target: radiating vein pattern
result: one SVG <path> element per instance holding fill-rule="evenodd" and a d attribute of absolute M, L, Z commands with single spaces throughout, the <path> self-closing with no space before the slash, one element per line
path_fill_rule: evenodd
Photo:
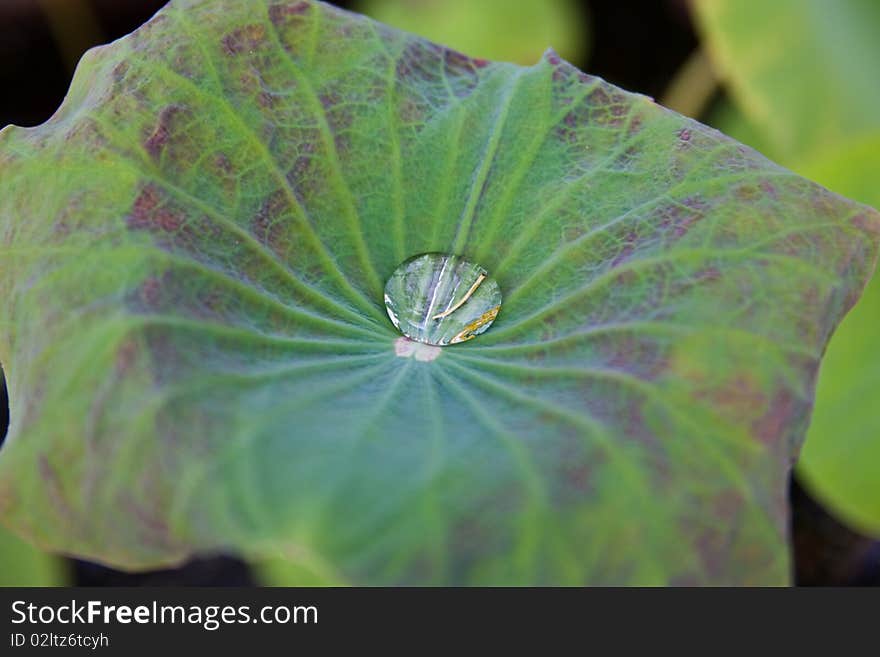
<path fill-rule="evenodd" d="M 789 581 L 787 480 L 808 420 L 818 362 L 833 329 L 857 299 L 875 261 L 880 224 L 876 212 L 829 193 L 719 133 L 563 63 L 551 49 L 530 68 L 478 60 L 318 2 L 299 0 L 175 0 L 132 36 L 86 54 L 63 107 L 44 127 L 0 131 L 0 360 L 9 385 L 12 426 L 0 454 L 0 520 L 47 548 L 131 569 L 168 565 L 195 553 L 223 551 L 292 560 L 324 584 L 779 584 Z M 420 321 L 470 325 L 503 296 L 503 311 L 479 340 L 439 347 L 406 342 L 385 315 L 382 291 L 397 266 L 414 256 L 435 252 L 480 265 L 436 308 L 426 303 Z"/>

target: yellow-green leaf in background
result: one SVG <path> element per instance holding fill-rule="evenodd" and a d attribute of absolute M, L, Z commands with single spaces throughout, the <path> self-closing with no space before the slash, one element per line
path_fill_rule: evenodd
<path fill-rule="evenodd" d="M 530 65 L 536 62 L 550 46 L 564 58 L 574 62 L 582 61 L 588 50 L 589 38 L 588 19 L 579 3 L 571 0 L 362 0 L 356 7 L 365 14 L 385 23 L 447 45 L 471 56 Z"/>
<path fill-rule="evenodd" d="M 0 526 L 0 587 L 23 586 L 59 586 L 64 584 L 64 578 L 59 558 L 47 554 L 30 545 Z"/>
<path fill-rule="evenodd" d="M 880 2 L 875 0 L 697 0 L 693 3 L 711 56 L 728 84 L 739 107 L 764 130 L 780 157 L 788 162 L 810 156 L 858 135 L 874 132 L 880 124 Z"/>

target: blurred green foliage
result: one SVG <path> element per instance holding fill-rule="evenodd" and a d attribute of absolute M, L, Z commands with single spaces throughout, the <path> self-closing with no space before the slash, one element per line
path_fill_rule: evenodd
<path fill-rule="evenodd" d="M 694 6 L 710 56 L 733 96 L 734 105 L 723 106 L 709 122 L 796 171 L 844 195 L 880 208 L 880 2 L 873 0 L 780 0 L 769 3 L 758 0 L 698 0 Z M 799 472 L 814 495 L 857 529 L 880 535 L 880 359 L 880 276 L 875 275 L 862 300 L 844 321 L 831 341 L 821 370 L 812 425 L 799 464 Z"/>
<path fill-rule="evenodd" d="M 582 63 L 588 48 L 588 21 L 580 2 L 570 0 L 361 0 L 354 9 L 382 22 L 454 48 L 470 56 L 529 65 L 535 64 L 546 49 L 551 47 L 564 58 L 575 63 Z"/>
<path fill-rule="evenodd" d="M 4 529 L 0 527 L 0 586 L 4 587 L 15 586 L 59 586 L 65 584 L 65 579 L 62 566 L 59 559 L 46 555 Z"/>

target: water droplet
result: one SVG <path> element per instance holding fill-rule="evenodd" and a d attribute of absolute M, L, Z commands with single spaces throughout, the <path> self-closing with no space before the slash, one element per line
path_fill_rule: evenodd
<path fill-rule="evenodd" d="M 454 255 L 438 253 L 428 253 L 408 258 L 393 273 L 386 284 L 384 300 L 388 314 L 395 326 L 408 338 L 426 344 L 442 346 L 464 342 L 484 332 L 491 326 L 501 307 L 501 293 L 497 282 L 489 276 L 484 268 Z"/>

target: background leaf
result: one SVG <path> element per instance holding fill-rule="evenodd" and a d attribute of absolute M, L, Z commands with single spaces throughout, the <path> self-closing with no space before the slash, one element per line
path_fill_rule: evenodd
<path fill-rule="evenodd" d="M 880 4 L 872 0 L 844 0 L 832 3 L 819 0 L 773 2 L 710 0 L 695 3 L 709 49 L 737 104 L 721 108 L 710 123 L 837 192 L 880 207 L 880 77 L 880 44 L 875 35 L 880 26 Z M 880 383 L 880 340 L 876 328 L 880 319 L 880 282 L 875 277 L 860 303 L 841 326 L 830 345 L 822 367 L 812 424 L 798 467 L 807 485 L 822 501 L 859 530 L 880 535 L 880 416 L 876 412 Z"/>
<path fill-rule="evenodd" d="M 0 527 L 0 587 L 17 587 L 21 586 L 34 587 L 62 586 L 65 582 L 60 560 L 42 552 Z"/>
<path fill-rule="evenodd" d="M 787 160 L 807 157 L 858 135 L 876 131 L 880 125 L 880 117 L 876 110 L 880 105 L 880 43 L 875 36 L 880 20 L 880 4 L 872 0 L 844 0 L 838 3 L 819 0 L 780 0 L 769 4 L 755 0 L 699 0 L 694 3 L 710 52 L 722 71 L 739 105 L 751 119 L 764 130 L 777 152 Z"/>
<path fill-rule="evenodd" d="M 471 56 L 530 65 L 536 61 L 548 47 L 552 47 L 568 60 L 579 61 L 588 52 L 589 38 L 586 28 L 587 22 L 582 5 L 570 0 L 483 0 L 476 2 L 469 0 L 363 0 L 355 5 L 358 10 L 382 22 L 449 46 Z"/>
<path fill-rule="evenodd" d="M 180 0 L 132 36 L 85 56 L 62 110 L 44 127 L 0 132 L 0 355 L 9 383 L 12 425 L 0 457 L 0 512 L 7 523 L 54 548 L 134 569 L 169 563 L 196 551 L 236 550 L 257 558 L 284 558 L 323 583 L 786 583 L 789 576 L 786 493 L 789 469 L 806 425 L 818 360 L 836 323 L 856 299 L 877 255 L 877 213 L 836 196 L 711 129 L 575 70 L 551 51 L 530 68 L 476 60 L 317 2 Z M 427 360 L 401 344 L 382 307 L 383 282 L 404 258 L 427 251 L 454 252 L 485 267 L 505 294 L 501 313 L 488 333 Z"/>

